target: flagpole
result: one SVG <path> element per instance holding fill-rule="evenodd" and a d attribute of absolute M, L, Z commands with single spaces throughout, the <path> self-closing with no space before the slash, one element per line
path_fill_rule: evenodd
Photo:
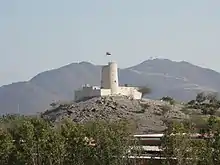
<path fill-rule="evenodd" d="M 112 55 L 110 52 L 106 52 L 106 56 L 108 56 L 111 57 Z M 110 60 L 108 59 L 108 63 L 113 61 L 111 59 Z M 108 58 L 108 57 L 107 57 Z"/>

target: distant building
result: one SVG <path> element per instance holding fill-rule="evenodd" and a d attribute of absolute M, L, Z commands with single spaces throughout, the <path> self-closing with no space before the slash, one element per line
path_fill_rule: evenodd
<path fill-rule="evenodd" d="M 82 99 L 88 98 L 104 96 L 113 96 L 118 95 L 127 96 L 134 99 L 141 99 L 142 95 L 142 93 L 138 91 L 138 89 L 137 87 L 119 86 L 118 79 L 118 70 L 117 63 L 113 62 L 109 62 L 108 65 L 106 65 L 102 67 L 101 78 L 101 87 L 91 86 L 87 85 L 83 86 L 83 88 L 75 91 L 75 101 L 84 100 Z"/>

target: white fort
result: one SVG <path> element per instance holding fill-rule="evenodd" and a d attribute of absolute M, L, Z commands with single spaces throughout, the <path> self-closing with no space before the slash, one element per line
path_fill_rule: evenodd
<path fill-rule="evenodd" d="M 83 89 L 77 90 L 75 92 L 75 101 L 84 100 L 82 99 L 88 98 L 106 96 L 127 96 L 133 99 L 141 99 L 142 95 L 142 93 L 138 91 L 138 87 L 123 86 L 119 86 L 118 79 L 118 70 L 117 63 L 115 62 L 109 62 L 108 65 L 102 66 L 101 79 L 101 87 L 86 85 L 81 88 Z"/>

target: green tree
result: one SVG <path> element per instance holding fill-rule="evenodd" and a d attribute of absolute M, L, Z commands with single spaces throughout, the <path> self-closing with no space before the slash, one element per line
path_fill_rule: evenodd
<path fill-rule="evenodd" d="M 42 163 L 46 164 L 51 165 L 61 164 L 63 161 L 64 150 L 63 139 L 61 135 L 59 134 L 58 130 L 53 128 L 51 124 L 46 121 L 40 118 L 35 118 L 37 117 L 29 119 L 34 127 L 34 137 L 35 151 L 34 151 L 36 154 L 36 160 L 38 163 L 38 164 Z"/>
<path fill-rule="evenodd" d="M 191 134 L 193 133 L 193 128 L 190 123 L 184 124 L 185 123 L 173 122 L 171 123 L 170 123 L 165 133 L 165 135 L 162 139 L 162 143 L 163 155 L 168 159 L 165 159 L 163 163 L 167 165 L 170 165 L 174 163 L 178 165 L 196 165 L 200 161 L 203 148 L 200 147 L 204 147 L 204 141 L 198 141 L 191 138 Z"/>
<path fill-rule="evenodd" d="M 162 97 L 161 100 L 165 101 L 171 104 L 172 105 L 176 104 L 175 103 L 175 101 L 172 97 L 166 96 L 164 97 Z"/>
<path fill-rule="evenodd" d="M 95 158 L 94 164 L 107 164 L 111 165 L 116 164 L 121 165 L 127 162 L 128 161 L 126 151 L 128 151 L 130 146 L 134 145 L 135 141 L 131 141 L 131 132 L 129 124 L 127 121 L 120 121 L 112 123 L 111 122 L 107 122 L 97 121 L 99 122 L 92 123 L 86 126 L 90 137 L 93 137 L 96 143 L 95 152 L 96 153 Z"/>
<path fill-rule="evenodd" d="M 144 97 L 146 95 L 151 93 L 152 91 L 149 87 L 145 86 L 140 86 L 139 88 L 138 86 L 138 91 L 142 93 L 142 97 Z"/>
<path fill-rule="evenodd" d="M 67 120 L 57 124 L 52 124 L 49 122 L 37 117 L 13 116 L 6 116 L 0 119 L 1 124 L 0 131 L 0 163 L 3 165 L 26 165 L 24 164 L 33 165 L 43 165 L 45 164 L 52 165 L 111 165 L 115 164 L 119 165 L 123 165 L 129 161 L 128 157 L 129 155 L 130 146 L 135 145 L 136 141 L 131 138 L 132 129 L 128 121 L 118 121 L 114 122 L 106 121 L 95 121 L 83 124 L 77 124 L 69 120 Z"/>
<path fill-rule="evenodd" d="M 200 131 L 203 135 L 206 140 L 206 149 L 204 153 L 203 154 L 204 162 L 206 162 L 211 165 L 213 165 L 220 164 L 220 122 L 216 117 L 212 116 L 210 116 L 207 122 L 207 123 L 206 127 L 201 129 Z"/>
<path fill-rule="evenodd" d="M 199 103 L 204 102 L 206 99 L 205 93 L 203 92 L 199 92 L 201 93 L 198 93 L 196 97 L 196 101 Z"/>
<path fill-rule="evenodd" d="M 218 112 L 217 111 L 220 107 L 220 102 L 217 98 L 217 94 L 215 93 L 206 94 L 204 93 L 200 93 L 196 96 L 196 100 L 191 100 L 193 101 L 188 102 L 188 108 L 192 108 L 201 110 L 202 112 L 202 114 L 207 115 L 214 115 Z"/>
<path fill-rule="evenodd" d="M 0 128 L 0 163 L 1 165 L 8 164 L 9 164 L 9 161 L 10 155 L 14 147 L 13 142 L 13 140 L 11 136 L 8 132 L 8 131 L 2 128 Z"/>
<path fill-rule="evenodd" d="M 30 121 L 23 119 L 16 119 L 11 123 L 9 128 L 8 129 L 14 141 L 15 148 L 10 156 L 10 162 L 9 164 L 23 165 L 26 164 L 36 164 L 35 158 L 34 139 L 33 141 L 34 135 L 34 127 L 31 123 Z"/>
<path fill-rule="evenodd" d="M 122 121 L 113 123 L 101 121 L 91 122 L 84 125 L 77 124 L 67 121 L 65 124 L 61 125 L 62 135 L 64 137 L 65 141 L 66 154 L 65 159 L 65 164 L 74 164 L 79 165 L 83 164 L 88 165 L 111 165 L 116 164 L 121 165 L 128 161 L 128 159 L 123 157 L 126 156 L 126 152 L 129 148 L 132 143 L 128 128 L 128 123 Z"/>

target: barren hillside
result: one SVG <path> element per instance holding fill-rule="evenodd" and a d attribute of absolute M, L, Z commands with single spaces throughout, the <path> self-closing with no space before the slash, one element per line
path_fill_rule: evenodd
<path fill-rule="evenodd" d="M 138 132 L 136 133 L 162 132 L 165 128 L 164 120 L 170 119 L 174 119 L 181 120 L 188 118 L 188 116 L 181 112 L 182 106 L 179 104 L 173 106 L 165 102 L 161 101 L 147 100 L 148 99 L 140 100 L 131 100 L 126 97 L 100 97 L 98 98 L 94 98 L 84 101 L 76 103 L 74 102 L 56 105 L 55 107 L 48 110 L 42 114 L 43 117 L 51 120 L 55 122 L 58 122 L 67 117 L 78 123 L 81 123 L 93 120 L 99 119 L 106 120 L 110 120 L 127 119 L 137 124 Z"/>

